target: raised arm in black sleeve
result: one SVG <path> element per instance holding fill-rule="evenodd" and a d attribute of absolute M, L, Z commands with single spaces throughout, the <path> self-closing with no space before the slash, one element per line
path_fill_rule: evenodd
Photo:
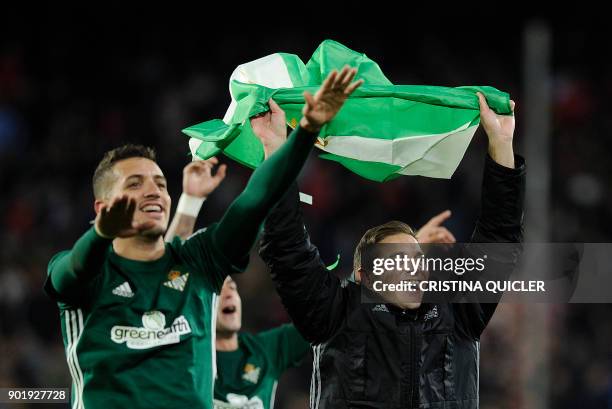
<path fill-rule="evenodd" d="M 515 169 L 502 166 L 496 163 L 491 157 L 487 155 L 484 171 L 481 196 L 481 212 L 471 239 L 471 243 L 514 243 L 504 247 L 502 251 L 496 251 L 495 260 L 490 258 L 489 263 L 493 263 L 497 272 L 503 271 L 510 275 L 522 250 L 526 170 L 525 161 L 521 156 L 515 155 Z M 455 305 L 458 321 L 469 337 L 478 338 L 488 323 L 496 309 L 497 303 L 459 303 Z"/>
<path fill-rule="evenodd" d="M 339 279 L 332 273 L 327 270 L 320 257 L 317 248 L 311 243 L 304 225 L 298 198 L 298 190 L 295 183 L 266 218 L 259 254 L 271 270 L 271 276 L 284 305 L 298 330 L 305 339 L 313 344 L 322 343 L 329 339 L 340 325 L 346 314 L 346 295 Z"/>

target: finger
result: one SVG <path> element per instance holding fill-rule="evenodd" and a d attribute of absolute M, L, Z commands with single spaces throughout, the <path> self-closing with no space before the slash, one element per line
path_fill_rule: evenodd
<path fill-rule="evenodd" d="M 205 163 L 212 165 L 217 165 L 219 162 L 218 158 L 213 156 L 205 161 Z"/>
<path fill-rule="evenodd" d="M 126 209 L 126 213 L 129 217 L 133 217 L 134 212 L 136 208 L 136 200 L 132 198 L 131 197 L 127 203 Z"/>
<path fill-rule="evenodd" d="M 356 81 L 351 84 L 344 90 L 344 94 L 347 96 L 351 95 L 351 94 L 365 82 L 363 81 L 365 80 L 361 79 L 357 81 Z"/>
<path fill-rule="evenodd" d="M 433 226 L 439 226 L 446 220 L 451 216 L 451 211 L 447 209 L 448 210 L 446 210 L 431 218 L 426 224 L 426 225 Z"/>
<path fill-rule="evenodd" d="M 214 177 L 218 184 L 219 183 L 226 177 L 227 165 L 223 164 L 224 165 L 220 165 Z"/>
<path fill-rule="evenodd" d="M 357 73 L 357 69 L 353 68 L 349 70 L 347 75 L 346 76 L 343 80 L 341 84 L 343 88 L 345 88 L 349 85 L 356 75 Z"/>
<path fill-rule="evenodd" d="M 213 168 L 216 163 L 218 163 L 218 160 L 215 160 L 213 164 L 212 162 L 211 164 L 210 159 L 194 162 L 192 162 L 190 167 L 188 170 L 190 171 L 194 171 L 198 173 L 206 171 L 208 171 Z"/>
<path fill-rule="evenodd" d="M 268 102 L 270 109 L 271 113 L 273 114 L 277 114 L 284 113 L 284 112 L 280 106 L 271 98 L 270 98 Z"/>
<path fill-rule="evenodd" d="M 116 197 L 111 204 L 109 208 L 109 212 L 112 211 L 123 212 L 127 206 L 128 202 L 128 196 L 126 195 L 122 195 L 117 197 Z"/>
<path fill-rule="evenodd" d="M 327 77 L 324 81 L 319 90 L 319 92 L 323 92 L 327 91 L 332 88 L 332 86 L 334 83 L 336 79 L 338 74 L 337 70 L 334 69 Z"/>
<path fill-rule="evenodd" d="M 340 72 L 335 81 L 333 85 L 333 88 L 337 88 L 341 87 L 347 76 L 349 75 L 350 71 L 350 67 L 347 65 L 345 65 Z"/>
<path fill-rule="evenodd" d="M 443 227 L 440 227 L 435 230 L 435 234 L 434 235 L 436 239 L 436 241 L 440 242 L 449 243 L 453 243 L 456 241 L 454 236 L 447 228 Z"/>
<path fill-rule="evenodd" d="M 510 107 L 512 112 L 514 112 L 515 108 L 515 102 L 512 100 L 510 100 Z"/>
<path fill-rule="evenodd" d="M 489 107 L 486 101 L 486 99 L 482 93 L 478 92 L 477 95 L 479 100 L 479 104 L 481 113 L 490 111 L 489 110 Z"/>
<path fill-rule="evenodd" d="M 186 165 L 184 169 L 184 174 L 188 174 L 194 171 L 199 171 L 206 168 L 207 166 L 211 166 L 212 165 L 207 165 L 207 160 L 196 160 L 198 161 L 193 161 Z"/>
<path fill-rule="evenodd" d="M 306 103 L 303 110 L 303 114 L 305 114 L 311 111 L 314 107 L 316 105 L 314 97 L 308 91 L 304 91 L 303 95 Z"/>

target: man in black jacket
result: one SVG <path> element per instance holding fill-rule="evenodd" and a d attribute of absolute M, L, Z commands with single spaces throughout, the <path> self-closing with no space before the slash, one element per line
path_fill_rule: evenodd
<path fill-rule="evenodd" d="M 479 337 L 495 311 L 496 303 L 428 304 L 416 303 L 402 306 L 392 303 L 374 305 L 362 303 L 359 279 L 363 271 L 357 261 L 355 271 L 357 282 L 343 283 L 325 268 L 304 227 L 295 187 L 279 203 L 266 220 L 260 254 L 269 267 L 278 292 L 296 327 L 313 346 L 314 357 L 310 405 L 311 409 L 334 408 L 478 408 Z M 522 242 L 525 177 L 524 159 L 513 154 L 514 117 L 496 115 L 488 106 L 484 97 L 479 93 L 481 120 L 489 141 L 482 188 L 482 210 L 472 237 L 473 243 L 518 243 Z M 404 223 L 392 222 L 369 230 L 361 241 L 418 244 L 414 233 Z M 516 258 L 514 252 L 501 262 L 512 266 Z"/>

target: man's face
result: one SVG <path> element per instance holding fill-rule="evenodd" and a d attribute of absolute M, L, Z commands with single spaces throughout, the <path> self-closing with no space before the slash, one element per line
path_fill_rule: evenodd
<path fill-rule="evenodd" d="M 134 216 L 134 222 L 154 222 L 154 227 L 141 233 L 146 236 L 156 236 L 163 235 L 168 225 L 171 200 L 167 190 L 166 180 L 159 166 L 154 162 L 145 158 L 130 158 L 116 162 L 111 170 L 114 182 L 111 190 L 109 202 L 115 197 L 125 194 L 136 201 Z"/>
<path fill-rule="evenodd" d="M 401 244 L 401 254 L 397 254 L 394 250 L 393 254 L 388 254 L 380 255 L 386 258 L 393 258 L 398 255 L 403 256 L 404 254 L 411 258 L 418 257 L 422 254 L 420 247 L 415 237 L 404 233 L 398 233 L 386 237 L 378 243 L 383 244 Z M 403 309 L 416 309 L 421 305 L 423 294 L 419 291 L 410 292 L 409 290 L 404 292 L 384 292 L 380 294 L 385 302 L 396 306 Z M 405 271 L 389 271 L 374 279 L 379 279 L 386 283 L 390 283 L 397 284 L 404 280 L 417 282 L 426 279 L 426 272 L 422 271 L 412 272 L 415 274 Z M 372 277 L 368 274 L 368 285 L 371 286 Z M 394 246 L 388 249 L 396 248 L 399 246 Z"/>
<path fill-rule="evenodd" d="M 220 298 L 217 315 L 216 330 L 219 333 L 234 333 L 239 331 L 241 327 L 241 299 L 238 292 L 236 283 L 228 276 L 225 281 L 220 294 Z"/>

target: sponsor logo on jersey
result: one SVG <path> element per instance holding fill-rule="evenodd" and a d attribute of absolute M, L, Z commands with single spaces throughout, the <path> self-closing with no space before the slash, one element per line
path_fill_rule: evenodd
<path fill-rule="evenodd" d="M 180 336 L 191 333 L 190 325 L 183 315 L 176 318 L 170 326 L 166 328 L 166 319 L 164 314 L 159 311 L 150 311 L 143 314 L 142 319 L 143 327 L 119 326 L 113 326 L 111 330 L 111 340 L 120 344 L 125 342 L 127 347 L 131 349 L 146 349 L 158 346 L 172 344 L 180 342 Z"/>
<path fill-rule="evenodd" d="M 164 282 L 163 285 L 165 286 L 181 292 L 183 291 L 187 282 L 189 275 L 189 273 L 182 274 L 178 271 L 171 271 L 168 275 L 169 281 Z"/>
<path fill-rule="evenodd" d="M 112 294 L 122 297 L 131 298 L 135 295 L 134 294 L 128 282 L 126 281 L 118 286 L 112 290 Z"/>
<path fill-rule="evenodd" d="M 226 396 L 228 402 L 224 402 L 216 399 L 214 401 L 214 409 L 263 409 L 264 407 L 262 400 L 257 396 L 253 396 L 250 400 L 247 396 L 230 393 Z"/>
<path fill-rule="evenodd" d="M 247 363 L 244 368 L 244 373 L 242 376 L 243 379 L 252 383 L 255 384 L 257 383 L 259 378 L 260 372 L 260 368 L 254 366 L 253 364 Z"/>

